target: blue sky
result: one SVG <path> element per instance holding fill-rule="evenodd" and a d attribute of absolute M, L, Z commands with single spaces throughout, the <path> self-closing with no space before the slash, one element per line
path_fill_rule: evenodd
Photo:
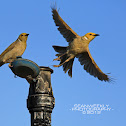
<path fill-rule="evenodd" d="M 100 36 L 95 38 L 90 44 L 89 47 L 92 56 L 96 62 L 103 72 L 107 73 L 111 73 L 111 77 L 115 78 L 115 83 L 108 83 L 102 82 L 85 72 L 80 64 L 76 58 L 73 66 L 73 75 L 72 80 L 68 75 L 63 72 L 62 67 L 58 68 L 53 68 L 53 64 L 58 64 L 58 61 L 52 62 L 56 54 L 51 45 L 55 45 L 66 46 L 68 44 L 59 32 L 56 27 L 53 20 L 50 6 L 53 1 L 49 0 L 24 0 L 20 1 L 14 0 L 4 0 L 0 2 L 0 53 L 13 42 L 16 40 L 19 34 L 25 32 L 30 34 L 27 41 L 27 48 L 22 57 L 32 60 L 41 66 L 48 66 L 54 70 L 51 80 L 56 104 L 52 114 L 52 126 L 82 126 L 86 125 L 90 126 L 94 125 L 95 126 L 120 126 L 118 125 L 125 126 L 126 124 L 125 118 L 126 108 L 125 110 L 126 103 L 125 99 L 126 93 L 126 88 L 125 79 L 126 75 L 125 71 L 126 57 L 125 49 L 126 45 L 125 39 L 126 35 L 126 6 L 125 8 L 126 2 L 125 0 L 88 0 L 57 0 L 57 7 L 61 9 L 59 9 L 59 14 L 65 21 L 78 35 L 82 36 L 88 32 L 92 32 L 100 34 Z M 19 78 L 14 78 L 14 75 L 8 67 L 7 63 L 0 68 L 1 83 L 0 84 L 1 88 L 0 95 L 1 102 L 0 103 L 0 121 L 2 126 L 16 126 L 18 123 L 18 126 L 30 126 L 30 115 L 27 109 L 26 100 L 28 95 L 29 85 L 25 79 Z M 108 111 L 102 111 L 101 114 L 84 114 L 80 111 L 73 111 L 70 109 L 76 104 L 85 105 L 100 104 L 108 105 L 114 110 Z"/>

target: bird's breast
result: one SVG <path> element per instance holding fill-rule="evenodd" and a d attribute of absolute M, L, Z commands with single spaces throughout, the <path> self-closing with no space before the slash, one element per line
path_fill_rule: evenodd
<path fill-rule="evenodd" d="M 26 43 L 24 42 L 19 42 L 17 43 L 16 43 L 12 49 L 5 54 L 2 58 L 3 61 L 7 63 L 8 61 L 8 64 L 11 60 L 12 59 L 16 59 L 17 56 L 22 56 L 22 55 L 24 52 L 26 48 Z"/>
<path fill-rule="evenodd" d="M 13 48 L 13 52 L 17 53 L 14 55 L 18 56 L 17 55 L 21 56 L 24 52 L 26 48 L 26 42 L 19 42 L 19 44 L 15 45 L 15 48 Z"/>
<path fill-rule="evenodd" d="M 87 51 L 88 45 L 85 41 L 83 41 L 80 39 L 76 39 L 70 43 L 69 46 L 69 52 L 75 54 L 76 55 L 80 53 L 82 53 L 86 51 Z"/>

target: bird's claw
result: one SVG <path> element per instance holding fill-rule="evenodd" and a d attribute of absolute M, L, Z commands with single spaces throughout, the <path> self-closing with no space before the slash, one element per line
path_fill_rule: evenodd
<path fill-rule="evenodd" d="M 53 59 L 53 61 L 58 60 L 56 61 L 60 61 L 62 60 L 58 57 L 59 58 Z"/>
<path fill-rule="evenodd" d="M 60 65 L 53 65 L 53 67 L 60 67 Z"/>
<path fill-rule="evenodd" d="M 10 63 L 8 66 L 11 68 L 14 66 Z"/>

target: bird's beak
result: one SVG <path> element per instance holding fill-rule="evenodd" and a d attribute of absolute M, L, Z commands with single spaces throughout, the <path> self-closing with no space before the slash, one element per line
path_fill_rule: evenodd
<path fill-rule="evenodd" d="M 94 36 L 101 36 L 99 34 L 95 34 Z"/>
<path fill-rule="evenodd" d="M 28 34 L 24 35 L 26 36 L 30 35 Z"/>

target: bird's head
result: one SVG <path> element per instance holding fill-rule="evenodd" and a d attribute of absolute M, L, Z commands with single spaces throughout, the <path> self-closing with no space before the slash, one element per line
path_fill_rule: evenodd
<path fill-rule="evenodd" d="M 99 34 L 95 34 L 95 33 L 90 32 L 86 34 L 83 36 L 83 39 L 87 40 L 89 42 L 93 40 L 96 36 L 99 36 Z"/>
<path fill-rule="evenodd" d="M 24 33 L 23 33 L 19 35 L 18 39 L 22 41 L 27 41 L 28 35 L 30 34 Z"/>

